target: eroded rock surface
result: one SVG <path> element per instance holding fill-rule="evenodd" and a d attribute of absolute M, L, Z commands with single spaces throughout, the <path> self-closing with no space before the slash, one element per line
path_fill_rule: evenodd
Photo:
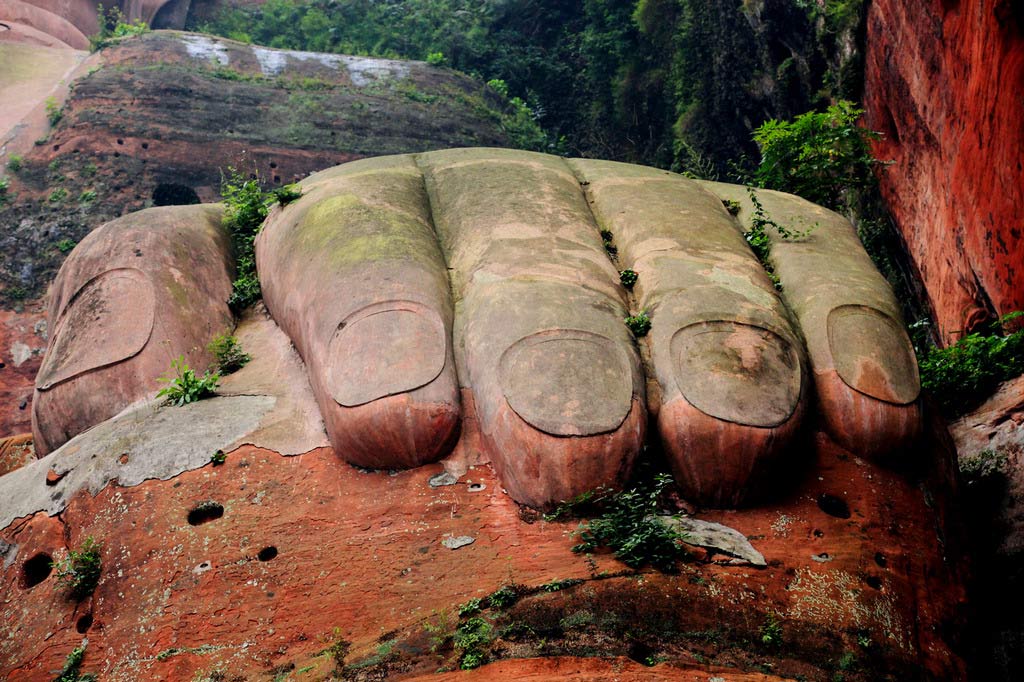
<path fill-rule="evenodd" d="M 1024 162 L 1024 115 L 1017 94 L 1024 90 L 1024 11 L 1015 0 L 923 0 L 916 2 L 880 0 L 870 3 L 868 10 L 865 101 L 867 125 L 886 134 L 876 146 L 877 157 L 894 163 L 881 173 L 881 188 L 925 287 L 944 342 L 948 343 L 997 316 L 1024 309 Z"/>

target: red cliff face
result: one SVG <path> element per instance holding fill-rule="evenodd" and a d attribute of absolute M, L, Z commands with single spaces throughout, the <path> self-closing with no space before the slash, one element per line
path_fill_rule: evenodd
<path fill-rule="evenodd" d="M 882 159 L 894 161 L 882 174 L 881 187 L 924 283 L 945 344 L 990 318 L 1024 308 L 1024 32 L 1024 7 L 1013 0 L 874 0 L 868 15 L 865 101 L 869 126 L 886 134 L 875 150 Z"/>

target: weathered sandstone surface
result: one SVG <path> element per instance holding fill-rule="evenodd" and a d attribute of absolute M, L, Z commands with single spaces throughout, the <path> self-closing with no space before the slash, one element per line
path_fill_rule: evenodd
<path fill-rule="evenodd" d="M 1024 113 L 1020 98 L 1024 88 L 1024 10 L 1019 2 L 975 0 L 877 0 L 869 5 L 866 45 L 866 125 L 886 134 L 875 148 L 879 158 L 894 162 L 880 173 L 882 190 L 923 282 L 943 340 L 946 344 L 997 316 L 1024 308 Z"/>

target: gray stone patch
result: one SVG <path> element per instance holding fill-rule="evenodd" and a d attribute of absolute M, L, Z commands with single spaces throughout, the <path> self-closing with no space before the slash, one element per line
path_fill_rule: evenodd
<path fill-rule="evenodd" d="M 743 534 L 727 526 L 690 517 L 658 517 L 661 521 L 685 536 L 684 543 L 713 550 L 734 557 L 757 567 L 763 567 L 767 565 L 763 555 L 754 548 Z"/>
<path fill-rule="evenodd" d="M 64 510 L 69 500 L 82 489 L 95 496 L 115 478 L 121 487 L 132 487 L 151 479 L 167 480 L 187 471 L 209 464 L 211 455 L 219 449 L 228 452 L 244 442 L 244 438 L 253 431 L 277 400 L 269 396 L 221 396 L 179 407 L 168 407 L 152 402 L 131 406 L 117 416 L 86 431 L 45 457 L 0 477 L 0 529 L 7 527 L 13 520 L 43 511 L 52 516 Z M 46 485 L 47 474 L 51 468 L 60 479 L 55 485 Z M 121 464 L 122 455 L 127 455 L 127 461 Z"/>
<path fill-rule="evenodd" d="M 206 62 L 214 61 L 223 66 L 228 65 L 229 61 L 228 51 L 225 45 L 209 37 L 200 35 L 190 34 L 181 35 L 181 40 L 185 45 L 189 56 L 195 59 Z"/>
<path fill-rule="evenodd" d="M 17 555 L 18 546 L 15 544 L 10 544 L 0 539 L 0 556 L 3 560 L 3 570 L 7 570 L 14 562 Z"/>
<path fill-rule="evenodd" d="M 429 486 L 432 488 L 436 488 L 454 485 L 458 482 L 458 478 L 449 472 L 445 471 L 431 477 L 428 481 Z"/>
<path fill-rule="evenodd" d="M 475 542 L 475 538 L 468 536 L 447 536 L 441 541 L 443 546 L 453 550 L 469 545 Z"/>

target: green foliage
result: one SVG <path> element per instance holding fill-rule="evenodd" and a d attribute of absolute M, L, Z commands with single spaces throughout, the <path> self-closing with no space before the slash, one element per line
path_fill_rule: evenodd
<path fill-rule="evenodd" d="M 493 638 L 493 626 L 483 618 L 473 617 L 461 623 L 456 630 L 453 639 L 453 643 L 460 656 L 460 668 L 468 670 L 478 667 L 486 661 L 486 648 Z"/>
<path fill-rule="evenodd" d="M 880 134 L 856 125 L 863 112 L 849 101 L 841 101 L 822 112 L 806 112 L 789 121 L 768 120 L 755 130 L 754 139 L 761 151 L 761 161 L 753 176 L 757 186 L 794 193 L 815 203 L 835 208 L 845 205 L 845 195 L 849 190 L 872 187 L 875 181 L 874 168 L 881 163 L 871 155 L 870 142 L 879 138 Z"/>
<path fill-rule="evenodd" d="M 636 315 L 626 317 L 624 321 L 626 325 L 636 338 L 645 337 L 651 328 L 651 321 L 646 311 L 642 311 Z"/>
<path fill-rule="evenodd" d="M 574 552 L 592 552 L 601 547 L 609 547 L 618 559 L 632 568 L 638 568 L 648 565 L 665 572 L 675 572 L 678 562 L 688 555 L 680 543 L 684 537 L 659 519 L 658 514 L 661 494 L 674 483 L 669 475 L 658 474 L 651 483 L 616 493 L 603 491 L 598 494 L 604 510 L 600 516 L 581 524 L 577 532 L 581 542 L 572 548 Z"/>
<path fill-rule="evenodd" d="M 817 222 L 804 230 L 797 230 L 778 223 L 768 215 L 755 190 L 751 187 L 747 187 L 747 191 L 754 208 L 751 218 L 751 224 L 748 230 L 744 232 L 744 237 L 759 260 L 776 288 L 781 291 L 782 287 L 779 279 L 775 273 L 774 267 L 769 258 L 771 249 L 771 238 L 768 231 L 770 227 L 781 239 L 788 241 L 796 241 L 807 238 L 817 227 Z"/>
<path fill-rule="evenodd" d="M 62 187 L 58 187 L 51 191 L 48 197 L 48 201 L 51 203 L 58 203 L 63 201 L 67 198 L 68 194 L 67 190 Z"/>
<path fill-rule="evenodd" d="M 214 394 L 219 383 L 220 375 L 216 373 L 205 372 L 201 378 L 185 363 L 184 356 L 180 356 L 172 362 L 172 370 L 166 376 L 159 377 L 158 381 L 168 385 L 157 393 L 157 397 L 164 397 L 169 405 L 180 406 L 200 400 Z"/>
<path fill-rule="evenodd" d="M 1009 458 L 1005 452 L 987 449 L 971 457 L 961 457 L 959 461 L 959 470 L 966 485 L 973 486 L 998 480 L 1005 477 Z"/>
<path fill-rule="evenodd" d="M 84 641 L 81 646 L 77 647 L 70 652 L 66 658 L 64 665 L 60 673 L 52 682 L 96 682 L 98 678 L 94 673 L 81 673 L 80 669 L 84 659 L 87 644 Z"/>
<path fill-rule="evenodd" d="M 582 579 L 564 579 L 560 580 L 556 580 L 541 586 L 541 589 L 546 592 L 557 592 L 582 583 Z"/>
<path fill-rule="evenodd" d="M 766 619 L 760 629 L 761 641 L 767 645 L 774 645 L 778 646 L 782 643 L 783 629 L 782 622 L 776 613 L 769 611 L 766 615 Z"/>
<path fill-rule="evenodd" d="M 95 176 L 98 170 L 98 168 L 95 163 L 89 162 L 82 167 L 81 172 L 82 177 L 86 177 L 86 178 Z"/>
<path fill-rule="evenodd" d="M 210 463 L 214 466 L 218 466 L 223 465 L 226 461 L 226 454 L 222 450 L 218 450 L 212 454 L 210 458 Z"/>
<path fill-rule="evenodd" d="M 722 201 L 723 205 L 730 214 L 734 216 L 738 215 L 741 209 L 741 204 L 737 201 L 729 199 L 723 199 Z"/>
<path fill-rule="evenodd" d="M 301 188 L 296 184 L 288 184 L 275 189 L 271 192 L 274 202 L 275 201 L 282 206 L 285 206 L 301 197 L 302 193 Z"/>
<path fill-rule="evenodd" d="M 90 51 L 95 52 L 108 46 L 121 38 L 140 35 L 149 31 L 149 27 L 143 20 L 139 19 L 134 22 L 126 22 L 122 11 L 117 7 L 112 7 L 106 11 L 101 3 L 97 8 L 100 25 L 99 32 L 89 37 Z"/>
<path fill-rule="evenodd" d="M 10 201 L 9 190 L 9 179 L 5 177 L 0 177 L 0 206 L 4 206 Z"/>
<path fill-rule="evenodd" d="M 221 376 L 232 373 L 243 367 L 253 358 L 243 350 L 236 337 L 225 333 L 217 336 L 208 344 L 207 349 L 215 358 L 216 368 Z"/>
<path fill-rule="evenodd" d="M 236 277 L 228 303 L 236 311 L 243 310 L 257 301 L 262 293 L 256 271 L 254 240 L 268 214 L 268 204 L 274 200 L 273 195 L 269 195 L 261 189 L 258 177 L 247 178 L 233 167 L 229 167 L 227 176 L 222 178 L 221 193 L 225 206 L 224 223 L 233 239 L 236 262 Z"/>
<path fill-rule="evenodd" d="M 81 601 L 93 593 L 97 585 L 102 571 L 101 548 L 92 537 L 87 537 L 77 550 L 69 550 L 67 557 L 58 562 L 54 562 L 50 565 L 56 572 L 58 586 L 67 590 L 69 597 L 77 601 Z"/>
<path fill-rule="evenodd" d="M 581 515 L 581 510 L 587 506 L 592 504 L 597 496 L 597 492 L 593 491 L 585 491 L 568 500 L 561 503 L 551 512 L 543 515 L 544 521 L 553 521 L 564 518 L 576 517 Z"/>
<path fill-rule="evenodd" d="M 1024 373 L 1024 328 L 1008 334 L 1004 330 L 1008 323 L 1024 317 L 1024 313 L 1016 312 L 1002 317 L 987 330 L 970 334 L 947 348 L 918 349 L 918 360 L 922 388 L 930 393 L 944 414 L 951 417 L 965 413 L 992 393 L 1001 382 L 1011 379 Z"/>
<path fill-rule="evenodd" d="M 48 121 L 51 126 L 55 126 L 61 119 L 63 115 L 62 110 L 60 105 L 54 97 L 50 96 L 45 101 L 45 109 Z"/>
<path fill-rule="evenodd" d="M 436 52 L 432 52 L 427 55 L 426 61 L 429 65 L 434 66 L 443 66 L 447 64 L 447 61 L 445 57 L 443 52 L 438 51 Z"/>
<path fill-rule="evenodd" d="M 628 289 L 632 289 L 638 280 L 638 274 L 634 271 L 630 269 L 627 269 L 620 272 L 620 281 L 623 286 Z"/>
<path fill-rule="evenodd" d="M 97 194 L 95 190 L 88 189 L 82 191 L 79 196 L 78 201 L 81 203 L 90 203 L 96 200 Z"/>
<path fill-rule="evenodd" d="M 70 252 L 76 246 L 76 242 L 73 240 L 65 238 L 58 241 L 55 245 L 60 252 L 65 254 Z"/>
<path fill-rule="evenodd" d="M 12 172 L 17 172 L 22 169 L 24 164 L 23 157 L 19 155 L 13 154 L 9 156 L 8 161 L 6 165 L 7 169 Z"/>
<path fill-rule="evenodd" d="M 482 600 L 479 598 L 474 598 L 459 607 L 458 612 L 459 618 L 471 615 L 480 611 L 482 607 Z"/>
<path fill-rule="evenodd" d="M 519 599 L 519 591 L 512 585 L 505 585 L 493 593 L 488 598 L 488 603 L 491 608 L 502 609 L 509 607 Z"/>

